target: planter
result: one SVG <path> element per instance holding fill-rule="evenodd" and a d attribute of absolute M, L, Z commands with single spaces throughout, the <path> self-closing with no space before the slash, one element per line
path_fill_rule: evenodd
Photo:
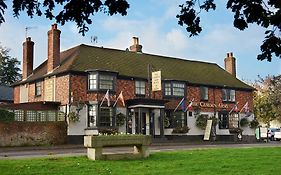
<path fill-rule="evenodd" d="M 102 135 L 100 136 L 84 136 L 84 146 L 87 147 L 87 154 L 89 159 L 94 160 L 106 160 L 111 159 L 109 160 L 124 159 L 134 159 L 147 157 L 149 156 L 149 152 L 148 147 L 151 143 L 151 136 L 143 135 L 112 135 L 106 136 Z M 129 146 L 134 146 L 134 152 L 132 153 L 120 154 L 113 154 L 107 155 L 102 153 L 103 146 L 104 147 L 126 147 Z"/>

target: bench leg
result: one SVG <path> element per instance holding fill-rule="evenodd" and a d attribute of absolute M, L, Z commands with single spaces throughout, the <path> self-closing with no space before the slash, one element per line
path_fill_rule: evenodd
<path fill-rule="evenodd" d="M 101 160 L 102 158 L 102 149 L 101 147 L 99 148 L 87 148 L 87 155 L 89 159 L 94 160 Z"/>
<path fill-rule="evenodd" d="M 144 157 L 148 157 L 149 155 L 149 151 L 148 146 L 134 146 L 134 154 L 141 154 L 143 158 Z"/>

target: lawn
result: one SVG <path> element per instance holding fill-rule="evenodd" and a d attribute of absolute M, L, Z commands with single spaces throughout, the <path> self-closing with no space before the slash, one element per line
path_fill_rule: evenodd
<path fill-rule="evenodd" d="M 87 174 L 96 175 L 104 175 L 108 174 L 115 175 L 142 175 L 146 174 L 169 175 L 187 174 L 218 175 L 216 174 L 254 175 L 279 174 L 281 171 L 281 147 L 277 148 L 238 148 L 210 149 L 186 151 L 179 151 L 154 153 L 147 159 L 128 161 L 130 160 L 110 161 L 89 161 L 86 156 L 79 157 L 57 158 L 52 157 L 48 158 L 4 160 L 0 160 L 0 175 L 13 174 L 24 174 L 28 175 L 35 174 L 65 174 L 69 175 L 73 174 L 82 175 Z"/>

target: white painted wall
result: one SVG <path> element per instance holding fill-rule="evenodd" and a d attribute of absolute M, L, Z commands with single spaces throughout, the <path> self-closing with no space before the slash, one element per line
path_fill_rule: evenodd
<path fill-rule="evenodd" d="M 68 135 L 83 135 L 85 134 L 85 130 L 87 127 L 87 105 L 84 105 L 84 106 L 81 111 L 80 109 L 79 116 L 80 114 L 80 120 L 77 122 L 70 122 L 68 119 Z M 76 108 L 75 106 L 71 106 L 70 111 L 76 112 Z"/>

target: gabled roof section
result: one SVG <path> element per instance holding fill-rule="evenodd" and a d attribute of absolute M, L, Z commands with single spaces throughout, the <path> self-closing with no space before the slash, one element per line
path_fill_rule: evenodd
<path fill-rule="evenodd" d="M 90 46 L 83 44 L 65 51 L 61 53 L 61 61 L 60 66 L 51 74 L 58 74 L 64 72 L 68 72 L 72 71 L 83 72 L 94 69 L 118 72 L 120 76 L 143 78 L 147 78 L 147 68 L 149 63 L 155 70 L 161 70 L 162 74 L 162 79 L 177 80 L 186 81 L 191 84 L 195 84 L 204 85 L 244 89 L 249 90 L 253 90 L 253 88 L 234 77 L 216 64 L 197 61 L 193 61 L 176 58 L 134 52 Z M 26 81 L 33 81 L 37 79 L 42 78 L 47 75 L 46 61 L 42 63 Z"/>

